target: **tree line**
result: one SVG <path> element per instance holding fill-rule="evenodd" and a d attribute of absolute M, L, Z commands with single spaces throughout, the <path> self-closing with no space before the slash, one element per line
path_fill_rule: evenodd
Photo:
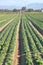
<path fill-rule="evenodd" d="M 20 10 L 28 12 L 41 12 L 43 10 L 41 9 L 37 9 L 35 10 L 31 8 L 27 9 L 26 7 L 22 7 L 21 9 L 15 9 L 15 8 L 12 10 L 4 9 L 0 9 L 0 12 L 19 12 Z"/>

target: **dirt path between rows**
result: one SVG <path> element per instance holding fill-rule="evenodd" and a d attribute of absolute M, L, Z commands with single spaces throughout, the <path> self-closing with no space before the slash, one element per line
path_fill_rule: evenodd
<path fill-rule="evenodd" d="M 12 22 L 17 16 L 16 17 L 12 19 L 7 23 L 3 26 L 1 27 L 0 28 L 0 32 Z"/>
<path fill-rule="evenodd" d="M 22 41 L 23 41 L 22 38 L 21 27 L 22 27 L 21 23 L 22 25 L 22 18 L 21 20 L 19 33 L 19 64 L 17 65 L 26 65 L 26 61 L 24 49 L 24 45 Z"/>
<path fill-rule="evenodd" d="M 13 58 L 12 63 L 12 65 L 18 65 L 18 61 L 19 63 L 18 59 L 19 55 L 18 56 L 19 49 L 18 51 L 19 45 L 19 33 L 20 21 L 19 22 L 17 30 L 16 41 L 14 48 Z"/>
<path fill-rule="evenodd" d="M 5 21 L 7 20 L 5 19 L 3 20 L 1 20 L 0 23 L 4 22 Z"/>
<path fill-rule="evenodd" d="M 38 34 L 40 36 L 43 38 L 43 34 L 42 36 L 41 33 L 35 28 L 31 22 L 29 22 L 29 23 Z"/>
<path fill-rule="evenodd" d="M 24 48 L 21 37 L 22 36 L 21 33 L 21 21 L 20 21 L 18 26 L 16 39 L 16 43 L 15 44 L 13 56 L 12 65 L 26 65 L 25 61 L 25 57 Z"/>

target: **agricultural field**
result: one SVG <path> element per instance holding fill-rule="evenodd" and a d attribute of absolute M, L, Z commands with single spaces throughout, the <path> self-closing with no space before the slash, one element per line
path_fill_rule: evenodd
<path fill-rule="evenodd" d="M 6 14 L 8 13 L 2 13 L 4 14 L 0 13 L 0 65 L 43 65 L 43 13 L 42 12 L 38 13 L 40 12 L 25 12 L 21 13 L 10 13 Z"/>
<path fill-rule="evenodd" d="M 39 31 L 39 32 L 43 34 L 43 13 L 39 12 L 35 13 L 28 13 L 28 18 L 32 23 Z"/>

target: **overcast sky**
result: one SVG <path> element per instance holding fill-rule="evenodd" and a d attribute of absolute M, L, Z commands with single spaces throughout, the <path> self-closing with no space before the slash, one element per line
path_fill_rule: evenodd
<path fill-rule="evenodd" d="M 14 7 L 17 8 L 18 7 L 19 8 L 23 6 L 27 6 L 28 4 L 35 3 L 43 3 L 43 0 L 0 0 L 0 8 L 3 7 L 4 8 L 8 8 L 8 6 Z"/>

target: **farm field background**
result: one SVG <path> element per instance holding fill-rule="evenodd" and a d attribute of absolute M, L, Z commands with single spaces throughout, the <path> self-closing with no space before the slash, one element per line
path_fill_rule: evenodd
<path fill-rule="evenodd" d="M 43 12 L 23 12 L 19 13 L 21 12 L 18 13 L 14 12 L 16 13 L 11 12 L 13 13 L 0 13 L 0 65 L 43 65 Z"/>

